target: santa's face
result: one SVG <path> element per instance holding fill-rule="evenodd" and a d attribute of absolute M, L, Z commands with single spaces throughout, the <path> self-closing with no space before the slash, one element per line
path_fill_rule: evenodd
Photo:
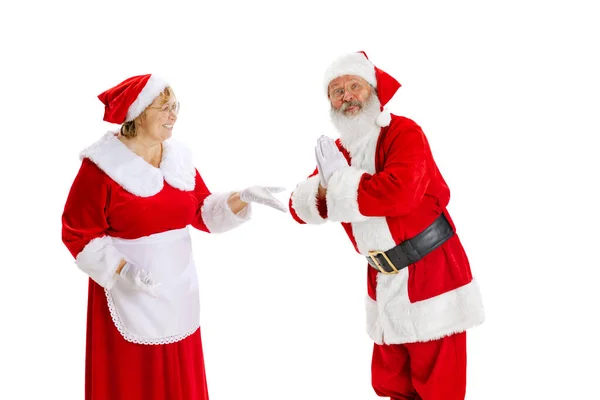
<path fill-rule="evenodd" d="M 380 103 L 376 93 L 366 81 L 361 82 L 355 77 L 351 79 L 343 77 L 335 80 L 330 84 L 330 99 L 331 103 L 330 116 L 333 124 L 340 134 L 341 141 L 345 148 L 349 150 L 351 155 L 374 136 L 378 136 L 380 129 L 375 122 L 380 112 Z M 341 81 L 345 81 L 346 87 L 340 85 L 333 88 L 333 84 L 337 84 Z M 342 91 L 334 92 L 338 89 Z"/>
<path fill-rule="evenodd" d="M 179 104 L 174 96 L 166 97 L 162 96 L 158 96 L 150 106 L 145 111 L 145 116 L 141 122 L 141 126 L 144 135 L 148 139 L 161 142 L 171 137 L 172 133 L 173 127 L 177 119 L 177 115 L 179 108 Z"/>
<path fill-rule="evenodd" d="M 329 83 L 328 90 L 328 96 L 332 107 L 335 111 L 339 111 L 346 116 L 353 116 L 359 114 L 362 110 L 365 103 L 369 98 L 372 91 L 372 87 L 367 81 L 360 77 L 353 75 L 344 75 L 333 80 Z"/>

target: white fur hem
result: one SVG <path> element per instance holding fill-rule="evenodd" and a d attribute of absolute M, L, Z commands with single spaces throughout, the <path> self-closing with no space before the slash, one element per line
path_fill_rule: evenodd
<path fill-rule="evenodd" d="M 116 270 L 124 256 L 113 246 L 111 237 L 107 236 L 92 239 L 77 256 L 75 262 L 77 266 L 93 280 L 105 289 L 110 290 L 118 277 Z"/>
<path fill-rule="evenodd" d="M 333 173 L 329 179 L 326 197 L 328 212 L 328 219 L 332 221 L 341 222 L 357 222 L 366 220 L 368 218 L 360 213 L 357 196 L 358 196 L 358 189 L 362 176 L 368 171 L 349 166 L 340 168 Z"/>
<path fill-rule="evenodd" d="M 219 193 L 214 193 L 208 196 L 204 201 L 201 211 L 202 218 L 210 233 L 220 233 L 228 231 L 238 226 L 247 221 L 251 218 L 251 204 L 249 204 L 242 210 L 236 214 L 234 214 L 227 203 L 228 199 L 233 192 L 223 192 Z"/>
<path fill-rule="evenodd" d="M 319 175 L 315 175 L 300 183 L 297 186 L 294 190 L 291 197 L 292 207 L 299 218 L 307 224 L 321 224 L 326 222 L 326 219 L 323 219 L 319 213 L 317 205 L 317 201 L 319 181 Z"/>
<path fill-rule="evenodd" d="M 134 102 L 129 108 L 126 117 L 125 121 L 131 121 L 137 117 L 150 105 L 151 105 L 156 98 L 168 85 L 163 79 L 154 75 L 151 75 L 146 84 Z"/>
<path fill-rule="evenodd" d="M 463 286 L 435 297 L 410 304 L 405 290 L 408 274 L 401 278 L 402 272 L 397 275 L 378 275 L 377 297 L 378 301 L 373 301 L 368 295 L 366 300 L 367 320 L 367 331 L 371 339 L 378 344 L 395 344 L 430 341 L 461 332 L 481 324 L 485 320 L 485 315 L 479 288 L 475 280 Z M 404 281 L 399 285 L 391 281 L 399 278 Z"/>

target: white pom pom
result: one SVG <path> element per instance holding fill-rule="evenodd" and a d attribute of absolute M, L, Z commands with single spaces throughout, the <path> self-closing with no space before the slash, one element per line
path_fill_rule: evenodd
<path fill-rule="evenodd" d="M 380 127 L 386 127 L 390 124 L 391 120 L 391 116 L 390 112 L 386 109 L 384 108 L 383 110 L 378 116 L 376 120 L 376 124 Z"/>

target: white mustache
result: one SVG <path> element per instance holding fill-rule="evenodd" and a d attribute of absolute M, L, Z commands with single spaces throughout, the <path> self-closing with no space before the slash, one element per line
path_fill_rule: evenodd
<path fill-rule="evenodd" d="M 342 104 L 341 110 L 344 111 L 353 106 L 357 106 L 361 108 L 362 110 L 362 103 L 356 100 L 354 101 L 347 101 Z"/>

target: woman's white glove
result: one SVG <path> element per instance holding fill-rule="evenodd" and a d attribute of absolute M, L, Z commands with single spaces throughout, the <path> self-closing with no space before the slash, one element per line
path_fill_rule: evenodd
<path fill-rule="evenodd" d="M 327 188 L 327 184 L 333 172 L 341 167 L 348 166 L 348 162 L 344 156 L 339 150 L 335 142 L 332 138 L 325 136 L 321 136 L 318 140 L 315 149 L 315 153 L 318 171 L 320 179 L 320 183 L 323 188 Z"/>
<path fill-rule="evenodd" d="M 240 192 L 240 200 L 247 203 L 259 203 L 276 209 L 283 212 L 287 212 L 287 207 L 280 201 L 275 198 L 271 193 L 279 193 L 285 190 L 285 188 L 279 187 L 270 187 L 256 186 L 252 186 L 247 188 Z"/>
<path fill-rule="evenodd" d="M 141 291 L 145 292 L 154 297 L 157 297 L 156 292 L 156 288 L 161 284 L 154 282 L 149 272 L 142 268 L 137 267 L 129 262 L 126 262 L 119 274 L 126 282 L 134 288 Z"/>

